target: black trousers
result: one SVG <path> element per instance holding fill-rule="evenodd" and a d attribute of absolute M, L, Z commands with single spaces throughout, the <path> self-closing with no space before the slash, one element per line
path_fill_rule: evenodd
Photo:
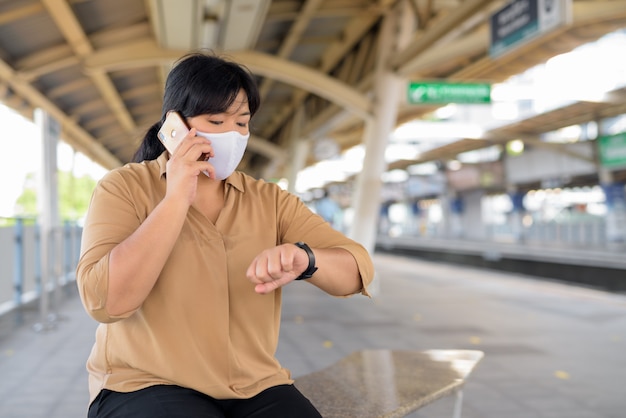
<path fill-rule="evenodd" d="M 116 392 L 103 389 L 89 407 L 88 418 L 248 418 L 321 418 L 320 414 L 310 402 L 292 385 L 281 385 L 270 388 L 249 399 L 240 399 L 218 400 L 191 389 L 170 385 L 158 385 L 127 393 Z"/>

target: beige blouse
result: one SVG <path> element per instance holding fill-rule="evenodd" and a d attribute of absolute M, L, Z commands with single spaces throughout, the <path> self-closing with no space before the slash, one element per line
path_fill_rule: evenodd
<path fill-rule="evenodd" d="M 112 249 L 137 229 L 164 196 L 166 191 L 165 168 L 167 157 L 165 153 L 156 160 L 130 164 L 110 172 L 100 181 L 94 192 L 83 232 L 81 254 L 77 270 L 77 282 L 83 303 L 88 313 L 99 322 L 94 346 L 87 362 L 91 401 L 102 388 L 123 392 L 133 391 L 157 384 L 174 384 L 195 389 L 216 398 L 250 398 L 268 387 L 292 382 L 289 372 L 275 359 L 281 314 L 281 289 L 266 295 L 255 294 L 254 286 L 244 274 L 252 259 L 262 250 L 284 243 L 303 241 L 313 248 L 344 248 L 352 254 L 357 263 L 363 283 L 362 294 L 367 295 L 366 287 L 372 280 L 374 271 L 371 259 L 364 248 L 335 230 L 320 217 L 311 212 L 297 197 L 270 183 L 236 172 L 226 180 L 224 207 L 215 224 L 191 206 L 179 237 L 152 291 L 139 309 L 118 317 L 109 315 L 105 309 L 107 295 L 109 255 Z"/>

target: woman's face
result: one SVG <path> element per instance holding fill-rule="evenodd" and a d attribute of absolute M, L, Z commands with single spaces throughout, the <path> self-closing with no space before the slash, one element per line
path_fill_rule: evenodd
<path fill-rule="evenodd" d="M 251 116 L 245 91 L 241 89 L 230 107 L 226 112 L 217 114 L 206 114 L 198 115 L 193 117 L 187 118 L 187 122 L 190 128 L 196 128 L 197 131 L 208 133 L 220 133 L 232 131 L 236 131 L 243 135 L 249 134 L 249 124 Z"/>

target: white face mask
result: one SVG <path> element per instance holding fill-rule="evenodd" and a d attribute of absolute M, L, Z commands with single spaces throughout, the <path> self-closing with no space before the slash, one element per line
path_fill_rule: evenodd
<path fill-rule="evenodd" d="M 243 135 L 236 131 L 232 131 L 221 133 L 207 133 L 197 131 L 196 135 L 209 139 L 213 148 L 214 156 L 208 160 L 214 166 L 216 179 L 223 180 L 232 174 L 240 163 L 246 148 L 249 134 Z"/>

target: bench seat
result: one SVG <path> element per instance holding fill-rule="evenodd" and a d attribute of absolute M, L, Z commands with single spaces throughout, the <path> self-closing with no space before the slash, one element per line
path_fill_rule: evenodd
<path fill-rule="evenodd" d="M 355 352 L 322 370 L 297 378 L 294 385 L 307 396 L 325 418 L 383 418 L 403 417 L 438 399 L 451 394 L 457 394 L 454 416 L 460 417 L 462 396 L 461 389 L 468 376 L 483 357 L 483 352 L 475 350 L 437 350 L 415 351 L 389 350 L 366 350 Z"/>

